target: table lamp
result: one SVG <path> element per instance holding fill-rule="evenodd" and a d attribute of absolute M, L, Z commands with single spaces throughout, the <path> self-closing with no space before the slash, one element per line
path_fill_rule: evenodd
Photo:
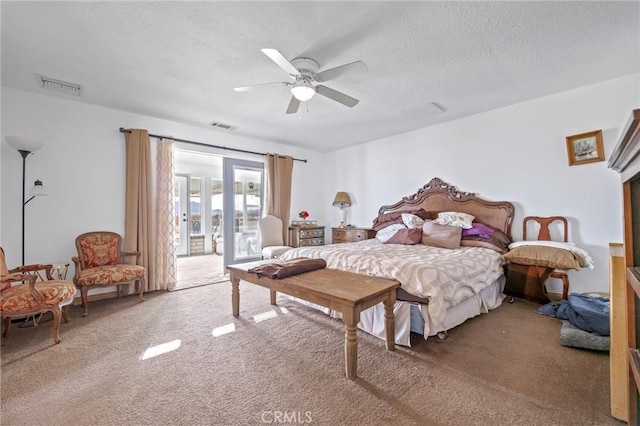
<path fill-rule="evenodd" d="M 346 226 L 346 208 L 351 206 L 351 201 L 349 196 L 347 192 L 341 192 L 337 192 L 333 202 L 333 206 L 340 207 L 341 218 L 341 222 L 340 227 L 343 228 Z"/>

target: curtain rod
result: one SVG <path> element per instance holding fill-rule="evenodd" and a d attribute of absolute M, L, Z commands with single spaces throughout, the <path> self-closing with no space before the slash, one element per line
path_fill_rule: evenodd
<path fill-rule="evenodd" d="M 207 144 L 205 143 L 182 139 L 172 137 L 160 136 L 162 135 L 149 134 L 149 136 L 154 138 L 161 139 L 167 139 L 179 142 L 195 145 L 226 150 L 251 154 L 266 156 L 268 154 L 259 152 L 227 147 L 223 146 Z M 131 130 L 120 127 L 119 130 L 122 133 L 131 133 Z M 301 159 L 293 158 L 294 161 L 298 161 L 302 162 L 307 163 L 307 159 Z"/>

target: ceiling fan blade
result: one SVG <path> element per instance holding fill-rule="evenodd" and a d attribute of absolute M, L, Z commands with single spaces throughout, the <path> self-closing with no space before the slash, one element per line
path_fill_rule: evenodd
<path fill-rule="evenodd" d="M 293 96 L 292 96 L 288 107 L 286 111 L 286 114 L 294 114 L 298 111 L 300 103 L 298 99 Z"/>
<path fill-rule="evenodd" d="M 243 92 L 252 90 L 257 89 L 267 88 L 274 87 L 286 87 L 290 86 L 290 83 L 284 82 L 278 82 L 274 83 L 270 83 L 260 84 L 248 86 L 235 87 L 234 90 L 238 92 Z"/>
<path fill-rule="evenodd" d="M 301 76 L 300 72 L 276 49 L 265 48 L 260 50 L 266 55 L 286 72 L 291 75 L 297 77 Z"/>
<path fill-rule="evenodd" d="M 340 66 L 323 71 L 319 73 L 315 76 L 315 80 L 319 82 L 324 82 L 332 80 L 344 75 L 369 71 L 365 63 L 361 61 L 356 61 L 351 63 Z"/>
<path fill-rule="evenodd" d="M 321 95 L 329 98 L 346 106 L 351 108 L 358 104 L 359 100 L 342 93 L 335 90 L 322 85 L 316 85 L 315 88 L 317 93 Z"/>

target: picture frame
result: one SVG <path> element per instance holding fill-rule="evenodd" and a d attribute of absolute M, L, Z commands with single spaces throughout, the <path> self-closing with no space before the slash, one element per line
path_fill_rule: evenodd
<path fill-rule="evenodd" d="M 602 130 L 587 132 L 566 137 L 567 151 L 569 166 L 585 164 L 595 162 L 604 161 L 605 159 L 603 143 Z"/>

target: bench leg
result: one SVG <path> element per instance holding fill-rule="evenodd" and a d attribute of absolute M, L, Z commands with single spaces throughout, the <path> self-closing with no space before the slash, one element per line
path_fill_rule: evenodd
<path fill-rule="evenodd" d="M 342 318 L 346 328 L 345 339 L 345 370 L 347 378 L 354 379 L 357 377 L 357 336 L 356 332 L 359 319 L 359 312 L 356 307 L 351 311 L 343 312 Z"/>
<path fill-rule="evenodd" d="M 395 320 L 393 311 L 396 299 L 396 292 L 394 288 L 393 290 L 389 292 L 389 296 L 383 301 L 384 305 L 385 313 L 385 324 L 386 346 L 387 350 L 391 351 L 395 351 Z"/>
<path fill-rule="evenodd" d="M 232 286 L 232 310 L 234 318 L 239 316 L 239 298 L 240 300 L 239 291 L 239 277 L 238 279 L 232 271 L 230 274 L 230 279 Z"/>

